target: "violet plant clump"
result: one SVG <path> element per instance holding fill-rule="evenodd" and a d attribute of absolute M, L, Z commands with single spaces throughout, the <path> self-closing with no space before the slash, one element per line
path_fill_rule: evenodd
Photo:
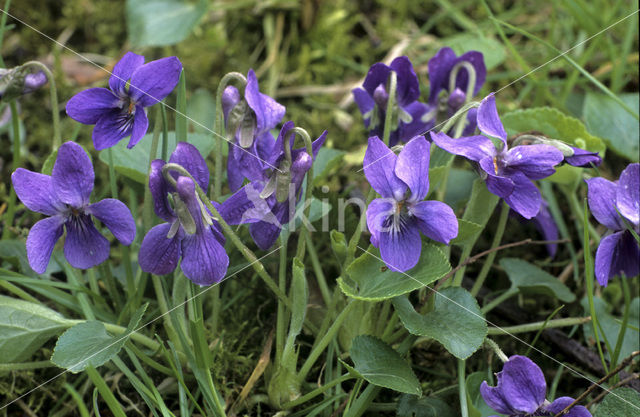
<path fill-rule="evenodd" d="M 418 136 L 410 140 L 396 156 L 379 138 L 374 136 L 370 138 L 364 160 L 364 173 L 373 189 L 383 198 L 373 200 L 369 205 L 366 214 L 368 227 L 371 234 L 371 243 L 380 249 L 381 257 L 390 269 L 396 271 L 406 271 L 415 266 L 420 258 L 422 245 L 420 232 L 433 240 L 447 244 L 458 235 L 458 223 L 455 215 L 450 207 L 439 201 L 423 201 L 429 192 L 429 144 L 423 136 Z"/>
<path fill-rule="evenodd" d="M 599 285 L 606 286 L 613 277 L 623 275 L 630 278 L 637 276 L 640 272 L 640 244 L 637 240 L 637 236 L 640 231 L 640 164 L 636 163 L 627 166 L 622 172 L 618 181 L 613 182 L 601 177 L 587 179 L 589 208 L 598 222 L 607 227 L 611 232 L 601 240 L 596 253 L 595 262 L 595 275 Z M 631 232 L 635 232 L 636 236 Z"/>
<path fill-rule="evenodd" d="M 488 137 L 480 135 L 470 136 L 454 139 L 441 132 L 435 133 L 431 131 L 431 137 L 434 143 L 441 148 L 456 155 L 460 155 L 474 162 L 485 181 L 490 192 L 500 197 L 514 210 L 525 218 L 530 219 L 537 215 L 543 202 L 540 192 L 532 181 L 542 179 L 552 175 L 555 171 L 554 167 L 562 162 L 564 158 L 563 153 L 553 146 L 540 144 L 516 146 L 510 149 L 507 145 L 507 134 L 498 116 L 494 95 L 489 95 L 480 104 L 477 114 L 477 124 L 480 131 L 501 141 L 499 148 Z"/>
<path fill-rule="evenodd" d="M 95 149 L 100 150 L 112 147 L 126 136 L 131 136 L 127 148 L 133 148 L 147 132 L 149 123 L 145 108 L 153 105 L 162 100 L 171 93 L 179 81 L 182 65 L 177 57 L 169 57 L 145 63 L 145 57 L 128 51 L 114 67 L 109 80 L 109 88 L 91 88 L 74 95 L 66 105 L 67 114 L 76 121 L 85 124 L 95 124 L 92 137 Z"/>
<path fill-rule="evenodd" d="M 30 230 L 26 244 L 29 264 L 33 270 L 40 274 L 45 272 L 56 243 L 66 229 L 64 254 L 69 264 L 76 268 L 87 269 L 104 262 L 109 256 L 109 242 L 94 226 L 92 217 L 98 218 L 123 245 L 131 245 L 136 233 L 136 226 L 130 210 L 119 200 L 108 198 L 94 203 L 90 203 L 90 196 L 94 186 L 94 170 L 90 159 L 82 147 L 74 142 L 66 142 L 60 148 L 50 176 L 19 168 L 11 176 L 14 189 L 19 198 L 30 210 L 50 216 L 37 222 Z"/>
<path fill-rule="evenodd" d="M 175 270 L 181 258 L 181 268 L 186 277 L 198 285 L 210 285 L 220 281 L 225 276 L 229 262 L 229 258 L 224 248 L 225 238 L 217 222 L 196 193 L 196 183 L 203 190 L 207 190 L 209 183 L 209 171 L 205 161 L 195 146 L 185 142 L 179 142 L 168 163 L 180 165 L 192 175 L 196 182 L 190 178 L 164 169 L 166 162 L 158 159 L 152 162 L 149 178 L 149 186 L 153 197 L 155 214 L 167 222 L 155 226 L 149 230 L 141 244 L 139 256 L 140 267 L 143 271 L 165 276 Z"/>
<path fill-rule="evenodd" d="M 227 168 L 229 186 L 234 193 L 241 187 L 244 179 L 254 180 L 260 179 L 262 171 L 266 168 L 264 161 L 275 140 L 271 132 L 282 119 L 285 113 L 285 107 L 278 103 L 272 98 L 260 92 L 257 77 L 251 68 L 247 75 L 246 83 L 243 97 L 235 86 L 228 86 L 224 89 L 222 97 L 222 106 L 227 131 L 230 138 Z"/>

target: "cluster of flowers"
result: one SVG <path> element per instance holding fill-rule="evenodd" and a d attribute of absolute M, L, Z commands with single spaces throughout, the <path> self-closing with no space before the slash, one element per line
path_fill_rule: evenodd
<path fill-rule="evenodd" d="M 256 75 L 250 69 L 243 98 L 235 87 L 228 86 L 224 93 L 223 107 L 227 129 L 233 134 L 229 146 L 228 175 L 230 186 L 235 193 L 222 204 L 210 202 L 228 224 L 250 224 L 250 232 L 259 248 L 266 249 L 273 245 L 296 206 L 288 202 L 299 197 L 304 177 L 326 138 L 326 130 L 312 145 L 312 156 L 301 148 L 294 149 L 294 122 L 284 123 L 276 140 L 271 133 L 284 115 L 284 107 L 259 91 Z M 65 257 L 72 266 L 85 269 L 100 264 L 109 257 L 109 243 L 94 226 L 92 216 L 101 221 L 123 245 L 130 245 L 136 236 L 136 225 L 130 210 L 119 200 L 107 199 L 91 204 L 90 196 L 94 183 L 94 172 L 90 158 L 81 146 L 73 142 L 67 142 L 60 146 L 51 176 L 20 168 L 12 174 L 12 182 L 17 195 L 28 209 L 50 216 L 36 223 L 30 231 L 27 240 L 27 253 L 30 265 L 38 273 L 45 272 L 55 245 L 66 229 L 67 235 L 64 247 Z M 139 265 L 143 271 L 160 275 L 171 273 L 180 261 L 183 274 L 197 285 L 208 285 L 220 281 L 227 272 L 229 258 L 224 248 L 225 238 L 215 217 L 202 201 L 197 189 L 207 191 L 209 184 L 209 170 L 203 157 L 193 145 L 180 141 L 168 162 L 158 159 L 153 161 L 150 168 L 149 185 L 156 215 L 167 222 L 152 227 L 143 239 L 138 256 Z M 97 150 L 109 148 L 130 135 L 128 148 L 135 146 L 148 130 L 147 108 L 168 96 L 178 83 L 183 66 L 175 56 L 145 63 L 144 56 L 129 52 L 115 65 L 107 88 L 91 88 L 71 97 L 66 106 L 68 116 L 84 124 L 94 124 L 93 143 Z M 188 175 L 170 168 L 177 166 L 185 170 Z M 242 188 L 244 179 L 250 181 Z"/>
<path fill-rule="evenodd" d="M 367 210 L 367 222 L 371 235 L 371 243 L 380 249 L 382 258 L 390 269 L 404 271 L 411 269 L 419 260 L 421 248 L 420 231 L 429 238 L 446 244 L 457 235 L 457 220 L 450 207 L 439 201 L 423 201 L 428 192 L 429 153 L 431 144 L 468 160 L 484 180 L 489 191 L 503 199 L 516 214 L 527 219 L 533 219 L 547 237 L 557 236 L 557 229 L 534 182 L 548 177 L 555 172 L 555 167 L 563 163 L 578 167 L 598 166 L 602 160 L 597 154 L 540 136 L 516 141 L 509 147 L 507 134 L 498 114 L 493 93 L 466 112 L 461 137 L 450 137 L 453 128 L 437 132 L 431 131 L 457 114 L 482 87 L 486 74 L 482 53 L 471 51 L 457 57 L 450 48 L 442 48 L 429 62 L 430 89 L 428 103 L 420 103 L 419 81 L 407 56 L 396 58 L 390 66 L 380 63 L 371 66 L 362 88 L 354 89 L 353 93 L 371 135 L 364 160 L 364 172 L 372 187 L 382 198 L 373 200 Z M 596 277 L 601 285 L 607 285 L 610 278 L 623 273 L 629 278 L 639 273 L 640 249 L 630 230 L 638 231 L 640 177 L 638 164 L 630 164 L 621 176 L 619 185 L 600 177 L 588 180 L 590 208 L 598 221 L 615 232 L 603 239 L 596 254 Z M 388 146 L 406 143 L 397 155 L 379 139 L 383 132 L 383 123 L 389 110 L 392 123 Z M 395 88 L 389 88 L 392 73 L 395 78 Z M 390 90 L 396 94 L 388 107 Z M 483 134 L 475 136 L 476 127 Z M 549 246 L 552 256 L 556 246 Z"/>

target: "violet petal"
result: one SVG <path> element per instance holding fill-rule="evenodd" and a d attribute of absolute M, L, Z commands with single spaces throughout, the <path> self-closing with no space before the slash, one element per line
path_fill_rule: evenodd
<path fill-rule="evenodd" d="M 630 221 L 633 225 L 638 226 L 640 222 L 640 164 L 635 163 L 627 166 L 623 171 L 620 176 L 616 190 L 616 205 L 620 213 Z"/>
<path fill-rule="evenodd" d="M 186 277 L 198 285 L 209 285 L 220 281 L 225 277 L 229 262 L 229 258 L 223 247 L 207 227 L 202 233 L 198 233 L 191 235 L 186 235 L 182 241 L 182 259 L 181 268 Z"/>
<path fill-rule="evenodd" d="M 368 145 L 363 162 L 365 175 L 374 190 L 379 193 L 382 197 L 393 197 L 397 200 L 402 199 L 407 189 L 407 185 L 397 177 L 394 172 L 394 168 L 396 164 L 397 157 L 377 136 L 368 138 Z"/>
<path fill-rule="evenodd" d="M 398 106 L 403 108 L 419 99 L 420 94 L 418 78 L 408 57 L 404 56 L 396 57 L 391 63 L 390 68 L 397 73 L 397 92 L 396 94 Z"/>
<path fill-rule="evenodd" d="M 526 175 L 529 179 L 534 180 L 542 179 L 552 175 L 555 171 L 554 166 L 562 162 L 564 158 L 563 153 L 553 146 L 540 144 L 535 145 L 517 146 L 508 150 L 504 155 L 503 161 L 507 171 L 519 171 Z"/>
<path fill-rule="evenodd" d="M 409 208 L 410 213 L 416 217 L 417 224 L 423 234 L 431 239 L 442 243 L 447 244 L 458 235 L 458 221 L 452 209 L 445 203 L 438 201 L 421 201 Z"/>
<path fill-rule="evenodd" d="M 525 218 L 530 219 L 538 214 L 542 202 L 542 198 L 539 189 L 523 174 L 518 172 L 510 176 L 510 178 L 514 184 L 513 192 L 504 199 L 510 207 L 516 211 Z"/>
<path fill-rule="evenodd" d="M 481 135 L 476 136 L 462 137 L 455 140 L 444 133 L 440 132 L 431 132 L 431 138 L 437 146 L 453 154 L 460 155 L 477 162 L 484 158 L 489 157 L 493 158 L 496 154 L 496 150 L 491 140 Z"/>
<path fill-rule="evenodd" d="M 51 176 L 30 171 L 19 167 L 11 176 L 12 184 L 17 196 L 28 209 L 36 212 L 48 215 L 54 215 L 64 210 L 64 205 L 58 198 L 53 189 Z"/>
<path fill-rule="evenodd" d="M 186 142 L 178 142 L 177 147 L 171 155 L 169 162 L 180 165 L 190 173 L 205 193 L 207 192 L 209 183 L 209 170 L 204 159 L 198 149 L 193 145 Z M 173 176 L 177 178 L 177 174 Z"/>
<path fill-rule="evenodd" d="M 285 113 L 285 107 L 278 103 L 273 98 L 259 92 L 257 77 L 252 69 L 250 69 L 247 76 L 247 84 L 245 88 L 245 98 L 249 106 L 256 114 L 257 129 L 258 133 L 263 133 L 275 127 L 282 119 Z"/>
<path fill-rule="evenodd" d="M 122 244 L 127 246 L 131 244 L 135 237 L 136 231 L 136 226 L 132 215 L 128 207 L 122 202 L 116 199 L 108 198 L 92 204 L 88 207 L 87 212 L 91 214 L 101 221 Z"/>
<path fill-rule="evenodd" d="M 33 226 L 29 232 L 26 243 L 27 258 L 30 266 L 36 273 L 41 274 L 45 272 L 51 257 L 52 252 L 56 243 L 63 234 L 63 226 L 64 219 L 60 216 L 54 216 L 40 220 Z"/>
<path fill-rule="evenodd" d="M 498 114 L 495 101 L 494 93 L 492 93 L 482 100 L 477 113 L 477 124 L 481 132 L 493 137 L 500 138 L 506 147 L 507 134 L 501 121 Z"/>
<path fill-rule="evenodd" d="M 67 233 L 64 248 L 64 253 L 69 264 L 76 268 L 87 269 L 97 265 L 105 261 L 109 255 L 109 242 L 95 227 L 89 215 L 83 214 L 70 218 L 65 222 Z"/>
<path fill-rule="evenodd" d="M 180 242 L 184 234 L 183 230 L 179 230 L 177 234 L 171 239 L 167 238 L 171 226 L 168 222 L 155 226 L 148 231 L 141 244 L 138 257 L 139 265 L 143 271 L 157 275 L 165 275 L 170 273 L 175 270 L 181 254 L 181 247 Z"/>
<path fill-rule="evenodd" d="M 414 267 L 418 262 L 420 257 L 422 244 L 418 228 L 413 219 L 408 219 L 405 223 L 397 226 L 397 229 L 379 233 L 379 244 L 381 257 L 389 269 L 395 271 L 404 272 Z"/>
<path fill-rule="evenodd" d="M 66 142 L 60 146 L 55 164 L 52 171 L 52 183 L 53 189 L 59 200 L 74 207 L 79 208 L 88 204 L 90 195 L 94 185 L 94 171 L 90 158 L 82 147 L 74 142 Z"/>
<path fill-rule="evenodd" d="M 109 86 L 112 91 L 124 95 L 125 93 L 125 87 L 127 82 L 131 77 L 135 70 L 144 64 L 145 57 L 131 52 L 127 52 L 116 64 L 113 69 L 109 82 Z"/>
<path fill-rule="evenodd" d="M 149 123 L 147 115 L 145 109 L 141 105 L 137 105 L 136 107 L 131 135 L 129 143 L 127 144 L 127 148 L 130 149 L 134 147 L 144 136 L 148 129 Z"/>
<path fill-rule="evenodd" d="M 163 99 L 173 91 L 177 84 L 182 70 L 182 65 L 178 58 L 174 56 L 159 59 L 145 64 L 141 66 L 132 74 L 129 92 L 129 95 L 138 103 L 145 107 L 150 106 Z"/>
<path fill-rule="evenodd" d="M 92 137 L 95 149 L 100 150 L 106 149 L 116 145 L 120 140 L 132 134 L 133 128 L 133 116 L 119 109 L 112 109 L 105 113 L 99 118 L 93 131 Z"/>
<path fill-rule="evenodd" d="M 389 217 L 392 216 L 395 210 L 395 200 L 388 198 L 379 198 L 371 201 L 371 202 L 367 208 L 366 213 L 367 227 L 372 236 L 372 242 L 376 242 L 374 246 L 378 246 L 380 239 L 380 233 L 385 232 L 389 232 L 389 228 L 384 225 Z"/>
<path fill-rule="evenodd" d="M 405 145 L 397 158 L 395 165 L 394 171 L 397 177 L 407 185 L 411 191 L 411 196 L 408 201 L 413 202 L 424 200 L 429 190 L 429 172 L 430 150 L 429 144 L 423 136 L 416 136 Z"/>
<path fill-rule="evenodd" d="M 118 107 L 120 99 L 116 96 L 109 89 L 103 88 L 90 88 L 75 95 L 66 103 L 66 113 L 73 119 L 84 124 L 96 124 L 104 114 Z"/>
<path fill-rule="evenodd" d="M 586 182 L 588 187 L 587 194 L 589 208 L 597 221 L 612 230 L 620 230 L 624 228 L 624 225 L 616 211 L 616 197 L 618 185 L 601 177 L 587 179 Z"/>

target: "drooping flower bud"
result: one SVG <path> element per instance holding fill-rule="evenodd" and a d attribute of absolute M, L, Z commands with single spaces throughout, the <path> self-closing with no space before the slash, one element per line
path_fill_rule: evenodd
<path fill-rule="evenodd" d="M 0 69 L 0 101 L 8 101 L 32 92 L 40 88 L 47 83 L 47 78 L 43 71 L 32 73 L 29 67 L 24 65 L 9 69 Z"/>

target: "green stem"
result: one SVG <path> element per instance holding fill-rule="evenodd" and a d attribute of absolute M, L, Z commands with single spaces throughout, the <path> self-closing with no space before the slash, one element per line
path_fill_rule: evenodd
<path fill-rule="evenodd" d="M 12 293 L 18 297 L 30 302 L 35 303 L 42 303 L 38 299 L 32 296 L 25 291 L 11 283 L 0 279 L 0 287 Z"/>
<path fill-rule="evenodd" d="M 12 100 L 9 105 L 11 112 L 13 135 L 13 165 L 12 163 L 13 172 L 19 168 L 21 164 L 21 157 L 20 128 L 18 112 L 16 102 L 16 100 Z M 10 235 L 10 228 L 13 224 L 17 200 L 14 187 L 11 187 L 7 211 L 5 217 L 2 236 L 2 240 L 8 239 Z"/>
<path fill-rule="evenodd" d="M 168 162 L 168 143 L 169 139 L 168 134 L 168 124 L 166 110 L 166 106 L 161 106 L 162 130 L 162 150 L 161 159 Z"/>
<path fill-rule="evenodd" d="M 568 190 L 565 190 L 565 195 L 567 195 L 571 204 L 571 208 L 573 211 L 576 218 L 576 224 L 580 232 L 584 228 L 579 219 L 583 219 L 585 215 L 582 209 L 575 192 L 572 192 Z M 595 245 L 598 246 L 600 242 L 600 236 L 596 230 L 589 221 L 587 224 L 587 228 L 591 237 L 594 241 Z"/>
<path fill-rule="evenodd" d="M 148 185 L 151 171 L 151 163 L 156 158 L 158 150 L 160 131 L 162 126 L 161 117 L 161 108 L 164 106 L 157 106 L 155 112 L 155 120 L 149 158 L 147 179 L 146 184 Z M 144 200 L 143 205 L 144 216 L 143 217 L 143 223 L 145 234 L 153 225 L 154 214 L 153 201 L 150 189 L 148 186 L 145 186 Z"/>
<path fill-rule="evenodd" d="M 465 370 L 465 361 L 458 358 L 458 379 L 459 395 L 459 399 L 461 411 L 461 417 L 468 417 L 469 413 L 467 401 L 466 385 Z"/>
<path fill-rule="evenodd" d="M 57 91 L 55 79 L 53 75 L 47 66 L 38 61 L 28 61 L 22 65 L 25 66 L 35 66 L 46 74 L 50 87 L 50 99 L 52 111 L 53 131 L 53 151 L 57 150 L 61 144 L 61 136 L 59 112 Z"/>
<path fill-rule="evenodd" d="M 505 327 L 489 327 L 488 332 L 489 335 L 503 335 L 523 333 L 531 332 L 539 330 L 543 328 L 554 328 L 565 327 L 583 324 L 591 321 L 591 317 L 576 317 L 574 318 L 565 318 L 546 321 L 542 321 L 520 325 Z"/>
<path fill-rule="evenodd" d="M 331 303 L 331 294 L 324 274 L 310 233 L 306 233 L 305 237 L 307 244 L 307 246 L 318 285 L 320 289 L 324 301 L 327 308 Z"/>
<path fill-rule="evenodd" d="M 182 346 L 180 340 L 177 336 L 177 334 L 170 317 L 168 313 L 169 310 L 167 302 L 160 277 L 152 274 L 151 276 L 154 289 L 158 303 L 158 306 L 162 316 L 165 329 L 169 338 L 174 344 L 176 346 Z"/>
<path fill-rule="evenodd" d="M 397 75 L 395 71 L 391 71 L 389 75 L 389 79 L 388 100 L 386 110 L 384 126 L 383 135 L 382 141 L 389 147 L 389 142 L 393 120 L 394 113 L 393 110 L 395 106 L 395 100 L 397 92 Z"/>
<path fill-rule="evenodd" d="M 351 299 L 349 302 L 336 318 L 326 333 L 312 350 L 303 365 L 298 375 L 298 380 L 303 381 L 311 369 L 315 362 L 331 341 L 342 325 L 342 324 L 357 301 Z"/>
<path fill-rule="evenodd" d="M 505 354 L 493 340 L 487 337 L 484 342 L 487 345 L 494 351 L 502 362 L 505 363 L 508 361 L 508 358 Z"/>
<path fill-rule="evenodd" d="M 18 371 L 39 369 L 52 367 L 57 366 L 49 360 L 42 360 L 44 361 L 39 361 L 24 363 L 0 363 L 0 372 L 5 372 Z"/>
<path fill-rule="evenodd" d="M 335 386 L 345 381 L 354 378 L 350 374 L 346 374 L 333 380 L 318 388 L 300 397 L 293 401 L 283 404 L 282 407 L 285 410 L 290 409 L 305 403 L 306 402 L 325 392 Z"/>
<path fill-rule="evenodd" d="M 584 205 L 584 215 L 583 219 L 584 223 L 583 232 L 583 249 L 585 265 L 585 273 L 589 311 L 592 318 L 592 327 L 596 341 L 596 345 L 601 362 L 606 373 L 608 373 L 609 369 L 602 350 L 599 334 L 599 325 L 595 308 L 593 294 L 594 288 L 594 277 L 593 264 L 591 258 L 591 250 L 589 246 L 589 234 L 587 226 L 588 218 L 587 202 L 585 198 Z"/>
<path fill-rule="evenodd" d="M 481 309 L 482 313 L 486 315 L 487 313 L 507 299 L 519 293 L 519 289 L 516 287 L 512 287 L 493 300 L 487 304 Z"/>
<path fill-rule="evenodd" d="M 613 355 L 611 357 L 611 366 L 614 367 L 618 364 L 617 363 L 627 329 L 628 319 L 629 321 L 630 306 L 631 302 L 629 285 L 627 281 L 626 277 L 622 276 L 620 280 L 622 284 L 625 304 L 624 303 L 623 319 L 617 339 Z M 614 378 L 618 378 L 617 374 Z"/>
<path fill-rule="evenodd" d="M 221 196 L 222 178 L 222 165 L 223 143 L 228 140 L 225 137 L 224 115 L 222 108 L 222 95 L 224 90 L 231 81 L 237 81 L 243 85 L 243 91 L 247 81 L 243 74 L 236 72 L 230 72 L 222 78 L 218 86 L 216 97 L 216 107 L 213 131 L 217 141 L 217 148 L 214 157 L 215 164 L 214 169 L 214 186 L 212 192 L 212 199 L 216 200 Z"/>
<path fill-rule="evenodd" d="M 488 256 L 470 292 L 475 297 L 480 290 L 492 266 L 498 251 L 492 251 Z M 510 209 L 506 202 L 503 201 L 497 228 L 493 239 L 491 249 L 494 249 L 500 245 L 508 218 L 509 211 Z M 454 286 L 459 286 L 461 282 L 454 281 Z"/>
<path fill-rule="evenodd" d="M 367 196 L 365 207 L 365 210 L 362 211 L 361 216 L 354 232 L 352 236 L 349 241 L 347 249 L 347 254 L 344 265 L 345 270 L 351 263 L 354 260 L 357 247 L 366 222 L 366 208 L 371 202 L 375 198 L 376 192 L 372 187 Z"/>
<path fill-rule="evenodd" d="M 285 340 L 285 307 L 279 299 L 277 305 L 276 330 L 276 366 L 278 366 L 282 358 Z M 284 294 L 286 290 L 287 252 L 288 240 L 288 234 L 282 234 L 280 238 L 281 245 L 279 257 L 278 282 L 278 287 Z"/>

